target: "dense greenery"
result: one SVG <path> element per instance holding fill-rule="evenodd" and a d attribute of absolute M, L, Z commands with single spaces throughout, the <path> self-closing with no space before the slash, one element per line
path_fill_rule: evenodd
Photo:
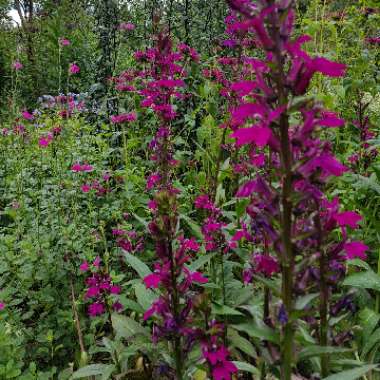
<path fill-rule="evenodd" d="M 0 379 L 217 379 L 281 379 L 380 380 L 380 141 L 380 3 L 376 0 L 345 1 L 341 0 L 206 0 L 0 0 L 0 307 Z M 287 30 L 283 24 L 294 8 L 294 30 Z M 276 17 L 260 12 L 252 4 L 266 5 Z M 17 12 L 21 21 L 14 23 L 8 14 Z M 293 42 L 305 34 L 311 37 L 298 44 Z M 253 127 L 253 138 L 242 134 Z M 314 131 L 298 131 L 307 124 Z M 299 73 L 290 74 L 300 62 Z M 313 72 L 301 87 L 309 69 Z"/>

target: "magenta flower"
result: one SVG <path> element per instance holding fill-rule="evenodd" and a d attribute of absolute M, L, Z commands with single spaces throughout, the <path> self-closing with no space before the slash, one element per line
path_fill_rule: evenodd
<path fill-rule="evenodd" d="M 314 70 L 319 72 L 327 76 L 334 77 L 339 77 L 344 76 L 347 68 L 348 67 L 344 64 L 334 62 L 322 57 L 316 57 L 312 62 Z"/>
<path fill-rule="evenodd" d="M 39 146 L 43 148 L 47 147 L 53 140 L 53 136 L 50 132 L 45 136 L 44 136 L 39 139 Z"/>
<path fill-rule="evenodd" d="M 105 311 L 105 307 L 103 303 L 99 302 L 95 302 L 88 307 L 88 312 L 91 318 L 99 315 L 102 315 Z"/>
<path fill-rule="evenodd" d="M 89 265 L 87 261 L 84 261 L 80 266 L 79 268 L 81 272 L 85 272 L 89 270 Z"/>
<path fill-rule="evenodd" d="M 263 147 L 268 144 L 270 138 L 272 133 L 270 128 L 264 126 L 262 127 L 258 126 L 254 126 L 249 128 L 243 128 L 239 129 L 229 136 L 236 139 L 236 144 L 239 146 L 251 143 L 255 143 L 259 147 Z"/>
<path fill-rule="evenodd" d="M 78 74 L 80 72 L 80 68 L 77 64 L 73 63 L 71 63 L 69 67 L 69 73 L 72 74 Z"/>
<path fill-rule="evenodd" d="M 34 118 L 33 114 L 32 114 L 26 110 L 22 112 L 22 116 L 25 120 L 32 121 Z"/>
<path fill-rule="evenodd" d="M 196 282 L 202 284 L 204 284 L 208 282 L 208 279 L 199 272 L 192 272 L 194 273 L 190 273 L 190 279 L 192 282 Z"/>
<path fill-rule="evenodd" d="M 18 71 L 22 69 L 23 68 L 23 64 L 21 63 L 17 60 L 13 62 L 12 67 L 15 71 Z"/>
<path fill-rule="evenodd" d="M 71 44 L 70 40 L 69 40 L 65 38 L 61 37 L 60 39 L 59 37 L 59 44 L 62 46 L 69 46 Z"/>
<path fill-rule="evenodd" d="M 145 278 L 144 276 L 144 282 L 147 288 L 158 288 L 158 287 L 162 280 L 161 276 L 157 274 L 153 273 L 149 275 L 148 274 Z"/>
<path fill-rule="evenodd" d="M 91 189 L 92 189 L 90 185 L 86 184 L 83 184 L 81 187 L 81 189 L 83 193 L 87 193 L 91 191 Z"/>
<path fill-rule="evenodd" d="M 98 268 L 100 267 L 101 259 L 99 256 L 97 256 L 94 261 L 92 265 L 97 268 Z"/>
<path fill-rule="evenodd" d="M 4 310 L 5 306 L 6 305 L 2 302 L 0 302 L 0 311 Z"/>
<path fill-rule="evenodd" d="M 116 294 L 114 295 L 120 294 L 121 290 L 121 287 L 116 285 L 111 285 L 109 291 L 110 289 L 110 294 Z"/>
<path fill-rule="evenodd" d="M 114 311 L 119 312 L 123 309 L 123 305 L 118 301 L 117 301 L 113 303 L 112 307 Z"/>
<path fill-rule="evenodd" d="M 119 25 L 119 29 L 125 31 L 131 31 L 135 29 L 135 25 L 129 22 L 127 23 L 122 23 Z"/>
<path fill-rule="evenodd" d="M 118 115 L 115 115 L 111 116 L 111 122 L 114 124 L 119 124 L 123 123 L 136 121 L 137 117 L 136 113 L 134 112 L 130 113 L 126 113 Z"/>
<path fill-rule="evenodd" d="M 368 257 L 367 256 L 365 252 L 370 248 L 362 242 L 358 241 L 352 241 L 354 242 L 346 243 L 344 245 L 344 249 L 346 253 L 346 259 L 351 260 L 357 258 L 364 260 Z"/>
<path fill-rule="evenodd" d="M 362 220 L 362 216 L 361 216 L 355 212 L 351 211 L 344 211 L 346 212 L 339 213 L 335 215 L 334 216 L 334 220 L 335 219 L 339 226 L 343 227 L 344 226 L 348 226 L 353 229 L 359 228 L 357 223 Z"/>

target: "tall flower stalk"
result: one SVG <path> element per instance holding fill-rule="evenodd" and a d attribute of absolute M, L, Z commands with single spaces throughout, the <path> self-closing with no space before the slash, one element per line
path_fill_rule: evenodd
<path fill-rule="evenodd" d="M 195 342 L 201 336 L 201 331 L 194 324 L 194 313 L 193 302 L 197 292 L 197 286 L 208 281 L 201 273 L 190 271 L 185 264 L 189 262 L 193 253 L 198 251 L 199 247 L 194 238 L 186 239 L 178 230 L 179 220 L 177 195 L 179 191 L 173 185 L 174 171 L 178 163 L 174 158 L 173 138 L 174 134 L 172 122 L 178 115 L 172 103 L 185 97 L 181 89 L 185 86 L 184 80 L 186 73 L 183 65 L 187 58 L 192 59 L 194 51 L 182 43 L 174 52 L 170 37 L 162 33 L 157 36 L 155 47 L 136 53 L 135 57 L 138 62 L 144 63 L 144 70 L 136 73 L 136 86 L 141 89 L 137 91 L 142 97 L 141 106 L 152 110 L 157 121 L 154 137 L 150 143 L 151 159 L 155 168 L 148 178 L 146 188 L 153 195 L 148 205 L 152 214 L 152 219 L 149 225 L 149 232 L 154 241 L 157 261 L 154 266 L 154 272 L 143 279 L 147 288 L 159 288 L 161 292 L 159 297 L 145 313 L 144 320 L 155 317 L 153 328 L 153 341 L 167 341 L 173 361 L 170 378 L 180 380 L 185 378 L 185 365 L 187 357 Z M 135 76 L 124 75 L 118 85 L 130 91 L 135 91 L 135 86 L 128 86 L 124 83 Z M 113 122 L 118 121 L 122 115 L 112 117 Z"/>
<path fill-rule="evenodd" d="M 362 242 L 349 242 L 346 227 L 355 228 L 361 217 L 354 212 L 339 212 L 339 200 L 329 201 L 322 191 L 329 177 L 342 175 L 348 169 L 337 160 L 332 153 L 331 144 L 318 136 L 323 128 L 343 127 L 344 123 L 335 113 L 324 110 L 321 105 L 304 96 L 316 72 L 329 77 L 342 77 L 345 72 L 345 65 L 333 62 L 321 57 L 311 57 L 301 46 L 312 39 L 308 36 L 302 36 L 296 39 L 292 38 L 295 13 L 293 0 L 259 0 L 254 3 L 247 0 L 228 0 L 229 4 L 236 18 L 228 27 L 236 33 L 252 37 L 263 59 L 245 56 L 244 60 L 251 66 L 244 78 L 230 86 L 241 93 L 239 105 L 232 104 L 230 109 L 231 119 L 227 124 L 234 132 L 230 135 L 246 156 L 245 164 L 250 170 L 250 179 L 242 184 L 235 196 L 251 199 L 247 209 L 247 216 L 255 241 L 255 249 L 259 251 L 253 258 L 255 273 L 271 276 L 281 270 L 281 302 L 278 313 L 278 319 L 281 325 L 281 380 L 290 380 L 294 369 L 294 341 L 296 321 L 295 304 L 297 294 L 304 294 L 317 286 L 320 292 L 319 319 L 319 340 L 321 345 L 328 345 L 328 328 L 329 294 L 344 274 L 344 261 L 356 257 L 365 258 L 366 247 Z M 342 242 L 334 242 L 331 232 L 340 227 L 342 231 Z M 326 376 L 329 372 L 327 358 L 322 359 L 322 375 Z M 257 169 L 257 155 L 263 155 L 263 168 Z"/>

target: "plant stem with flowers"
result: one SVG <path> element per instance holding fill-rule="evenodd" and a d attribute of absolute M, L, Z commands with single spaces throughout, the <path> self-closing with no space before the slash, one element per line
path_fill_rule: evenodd
<path fill-rule="evenodd" d="M 321 128 L 335 128 L 344 126 L 344 121 L 334 113 L 324 110 L 318 103 L 303 98 L 314 74 L 318 72 L 329 77 L 342 77 L 347 66 L 320 57 L 312 58 L 301 48 L 302 44 L 310 40 L 310 36 L 302 36 L 292 41 L 292 33 L 294 21 L 294 1 L 260 0 L 254 4 L 244 0 L 228 0 L 231 8 L 239 18 L 232 25 L 237 34 L 254 35 L 256 44 L 264 53 L 264 59 L 246 57 L 253 70 L 247 73 L 246 78 L 230 86 L 243 92 L 237 106 L 232 105 L 230 125 L 234 131 L 230 136 L 236 139 L 236 146 L 248 146 L 248 167 L 254 166 L 257 178 L 248 180 L 239 188 L 236 197 L 250 197 L 250 203 L 246 209 L 258 246 L 265 245 L 266 237 L 270 238 L 270 247 L 278 257 L 258 254 L 254 256 L 254 271 L 270 276 L 280 271 L 282 284 L 280 305 L 278 319 L 281 325 L 281 380 L 290 380 L 294 369 L 295 302 L 297 294 L 304 293 L 318 286 L 320 292 L 319 317 L 319 341 L 322 346 L 328 345 L 328 327 L 329 293 L 344 276 L 344 262 L 357 257 L 365 259 L 368 247 L 361 242 L 350 242 L 347 233 L 347 226 L 354 230 L 362 217 L 353 211 L 339 212 L 339 200 L 328 201 L 323 191 L 329 177 L 342 175 L 348 169 L 333 156 L 330 143 L 319 138 L 317 134 Z M 258 150 L 269 156 L 269 167 L 264 166 L 260 173 L 249 160 L 253 152 Z M 330 235 L 337 227 L 342 229 L 342 242 L 336 242 Z M 329 372 L 327 357 L 322 357 L 322 375 L 327 376 Z M 251 127 L 244 127 L 248 120 L 255 122 Z M 348 301 L 344 301 L 334 309 L 339 310 Z M 296 113 L 296 124 L 290 121 Z M 271 178 L 279 178 L 273 184 Z"/>

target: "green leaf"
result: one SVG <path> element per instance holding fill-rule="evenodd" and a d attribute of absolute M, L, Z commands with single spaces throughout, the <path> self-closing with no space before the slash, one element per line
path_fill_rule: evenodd
<path fill-rule="evenodd" d="M 149 336 L 149 331 L 134 320 L 130 318 L 120 314 L 112 314 L 111 318 L 112 320 L 112 325 L 117 335 L 118 336 L 127 339 L 137 335 L 144 335 Z"/>
<path fill-rule="evenodd" d="M 115 368 L 114 365 L 98 364 L 92 364 L 87 366 L 86 366 L 79 369 L 75 372 L 73 373 L 72 378 L 72 379 L 76 379 L 93 376 L 98 375 L 108 374 L 108 377 L 103 377 L 102 375 L 102 380 L 104 380 L 108 379 L 110 375 Z"/>
<path fill-rule="evenodd" d="M 279 337 L 277 333 L 272 329 L 267 326 L 258 326 L 253 324 L 247 323 L 242 323 L 244 324 L 233 325 L 231 326 L 235 329 L 248 334 L 249 336 L 254 338 L 258 338 L 262 340 L 267 340 L 274 343 L 278 343 L 279 341 Z"/>
<path fill-rule="evenodd" d="M 298 298 L 295 305 L 295 309 L 298 310 L 302 310 L 313 300 L 319 296 L 319 293 L 311 293 L 313 294 L 306 295 Z"/>
<path fill-rule="evenodd" d="M 192 231 L 196 238 L 201 239 L 203 239 L 203 235 L 200 226 L 196 224 L 193 220 L 186 215 L 181 214 L 180 217 L 180 218 L 186 222 Z"/>
<path fill-rule="evenodd" d="M 139 283 L 134 286 L 135 292 L 136 297 L 138 302 L 144 310 L 148 309 L 156 299 L 157 297 L 156 293 L 155 293 L 151 290 L 146 288 L 143 284 Z"/>
<path fill-rule="evenodd" d="M 213 252 L 208 254 L 200 256 L 199 258 L 191 263 L 188 268 L 192 271 L 196 271 L 210 261 L 213 257 L 217 255 L 217 252 Z"/>
<path fill-rule="evenodd" d="M 243 315 L 242 313 L 226 305 L 222 305 L 217 303 L 213 303 L 212 306 L 212 312 L 218 315 Z"/>
<path fill-rule="evenodd" d="M 363 342 L 367 341 L 370 336 L 377 325 L 380 319 L 380 315 L 373 310 L 368 308 L 364 308 L 366 309 L 361 310 L 359 314 L 360 322 L 360 326 L 362 326 L 363 332 Z"/>
<path fill-rule="evenodd" d="M 349 370 L 343 371 L 339 373 L 332 375 L 328 376 L 322 380 L 355 380 L 366 374 L 368 372 L 378 367 L 377 365 L 367 365 Z"/>
<path fill-rule="evenodd" d="M 343 285 L 348 286 L 356 287 L 364 289 L 373 289 L 377 291 L 380 291 L 380 276 L 375 273 L 374 271 L 370 270 L 369 271 L 357 273 L 353 274 L 349 276 L 344 280 Z"/>
<path fill-rule="evenodd" d="M 362 351 L 361 356 L 363 359 L 375 346 L 375 345 L 380 343 L 380 328 L 379 328 L 369 336 L 368 339 L 365 344 Z"/>
<path fill-rule="evenodd" d="M 253 374 L 257 376 L 260 376 L 261 373 L 260 372 L 257 368 L 250 364 L 245 362 L 235 361 L 233 361 L 233 362 L 240 372 L 241 371 L 248 372 Z"/>
<path fill-rule="evenodd" d="M 228 332 L 228 339 L 231 344 L 236 348 L 240 350 L 253 358 L 257 358 L 256 350 L 250 341 L 243 337 L 235 330 L 229 327 Z"/>
<path fill-rule="evenodd" d="M 143 278 L 152 273 L 148 266 L 135 256 L 134 256 L 127 252 L 123 252 L 123 254 L 128 264 L 138 273 L 141 278 Z"/>
<path fill-rule="evenodd" d="M 315 346 L 310 346 L 305 348 L 300 352 L 298 356 L 298 360 L 303 360 L 310 357 L 323 355 L 324 354 L 330 354 L 328 355 L 343 353 L 352 351 L 352 350 L 348 348 L 344 348 L 328 346 L 321 346 L 313 345 Z"/>

